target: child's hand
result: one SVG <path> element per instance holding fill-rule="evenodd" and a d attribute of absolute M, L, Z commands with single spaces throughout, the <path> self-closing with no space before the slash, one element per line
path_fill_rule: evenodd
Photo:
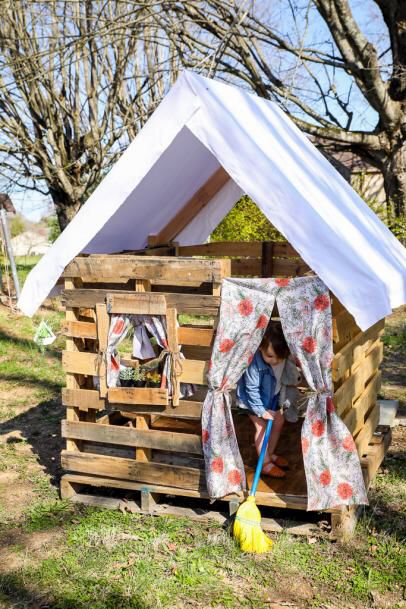
<path fill-rule="evenodd" d="M 271 411 L 266 411 L 262 416 L 263 419 L 268 420 L 272 420 L 274 419 L 274 415 L 275 413 Z"/>

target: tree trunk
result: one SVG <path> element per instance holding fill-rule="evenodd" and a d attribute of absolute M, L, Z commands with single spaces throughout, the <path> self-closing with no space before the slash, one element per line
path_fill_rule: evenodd
<path fill-rule="evenodd" d="M 395 144 L 392 148 L 387 160 L 382 167 L 382 171 L 384 179 L 384 185 L 388 208 L 396 218 L 404 219 L 406 214 L 406 140 L 403 139 Z"/>
<path fill-rule="evenodd" d="M 50 194 L 52 198 L 54 205 L 59 225 L 61 232 L 65 229 L 81 207 L 81 201 L 73 201 L 62 191 L 56 191 L 50 188 Z"/>

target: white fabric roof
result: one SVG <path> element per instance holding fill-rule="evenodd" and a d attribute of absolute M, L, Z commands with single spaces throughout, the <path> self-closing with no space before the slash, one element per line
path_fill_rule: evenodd
<path fill-rule="evenodd" d="M 68 263 L 79 253 L 106 253 L 145 247 L 149 234 L 158 233 L 221 164 L 231 178 L 176 239 L 182 245 L 202 243 L 243 193 L 248 194 L 351 313 L 364 330 L 406 301 L 406 250 L 335 169 L 275 103 L 265 100 L 238 88 L 188 72 L 184 72 L 141 131 L 48 252 L 28 276 L 18 303 L 19 309 L 31 316 L 47 296 Z"/>

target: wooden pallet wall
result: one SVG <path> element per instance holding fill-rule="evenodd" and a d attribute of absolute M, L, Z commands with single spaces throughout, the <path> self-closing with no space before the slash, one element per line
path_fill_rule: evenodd
<path fill-rule="evenodd" d="M 231 242 L 182 247 L 171 245 L 115 255 L 78 256 L 64 271 L 65 287 L 63 295 L 67 311 L 64 329 L 68 341 L 62 362 L 68 379 L 62 395 L 67 411 L 61 430 L 67 446 L 62 453 L 62 466 L 75 480 L 86 479 L 88 484 L 121 488 L 172 489 L 174 493 L 189 496 L 206 496 L 201 438 L 200 419 L 208 366 L 220 303 L 221 280 L 228 276 L 301 276 L 310 270 L 288 243 L 237 243 Z M 110 312 L 172 314 L 171 340 L 180 345 L 186 358 L 182 363 L 179 381 L 197 385 L 197 393 L 191 398 L 172 403 L 166 390 L 150 388 L 106 388 L 104 361 L 100 354 L 106 347 Z M 360 456 L 365 455 L 378 422 L 376 398 L 380 382 L 379 366 L 382 356 L 381 334 L 384 322 L 377 323 L 364 334 L 337 299 L 332 295 L 334 355 L 333 373 L 336 409 L 354 437 Z M 283 489 L 283 481 L 276 491 L 259 491 L 258 502 L 267 505 L 306 509 L 306 498 L 302 486 Z M 189 316 L 179 328 L 174 321 L 178 316 Z M 71 490 L 67 480 L 62 482 L 62 491 L 69 495 Z M 103 380 L 97 388 L 93 380 L 101 375 Z"/>

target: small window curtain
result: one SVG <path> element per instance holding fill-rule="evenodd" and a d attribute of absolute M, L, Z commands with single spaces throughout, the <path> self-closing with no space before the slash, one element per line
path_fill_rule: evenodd
<path fill-rule="evenodd" d="M 157 343 L 163 350 L 160 358 L 164 358 L 161 388 L 168 388 L 169 395 L 173 396 L 173 385 L 175 378 L 181 367 L 181 360 L 185 358 L 182 353 L 172 353 L 168 348 L 166 320 L 164 316 L 138 315 L 112 315 L 110 325 L 106 355 L 107 361 L 107 387 L 116 387 L 119 376 L 120 366 L 120 357 L 117 350 L 118 345 L 125 339 L 131 327 L 134 327 L 133 350 L 133 356 L 140 359 L 146 359 L 156 357 L 146 331 L 146 330 L 155 338 Z M 188 397 L 194 394 L 192 385 L 181 383 L 180 392 L 180 397 Z"/>
<path fill-rule="evenodd" d="M 155 357 L 146 329 L 154 336 L 159 346 L 166 351 L 168 347 L 167 339 L 165 318 L 161 316 L 137 315 L 112 315 L 111 318 L 106 355 L 107 363 L 107 383 L 108 387 L 116 387 L 119 376 L 120 366 L 120 357 L 116 347 L 125 339 L 131 327 L 134 327 L 133 350 L 134 357 L 143 358 Z M 166 382 L 168 372 L 170 378 L 168 358 L 166 358 L 164 365 L 164 373 L 162 377 Z"/>
<path fill-rule="evenodd" d="M 366 504 L 367 499 L 359 460 L 351 434 L 334 411 L 332 400 L 331 362 L 333 357 L 331 305 L 327 287 L 318 277 L 302 277 L 291 279 L 227 279 L 223 281 L 219 324 L 213 350 L 208 378 L 209 390 L 202 410 L 202 437 L 206 468 L 207 487 L 210 497 L 219 498 L 245 489 L 244 468 L 239 451 L 232 419 L 229 393 L 250 363 L 261 341 L 276 301 L 286 340 L 311 389 L 305 420 L 302 427 L 302 447 L 308 491 L 308 510 L 328 509 L 339 505 Z"/>

